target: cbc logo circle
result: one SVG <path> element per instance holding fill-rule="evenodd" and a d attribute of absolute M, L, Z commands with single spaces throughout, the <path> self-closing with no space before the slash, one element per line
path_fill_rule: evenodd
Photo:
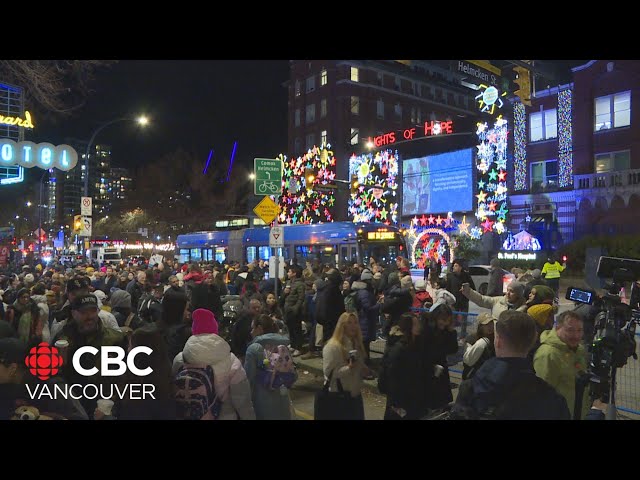
<path fill-rule="evenodd" d="M 63 363 L 63 358 L 59 353 L 57 348 L 53 346 L 49 346 L 46 342 L 42 342 L 36 347 L 31 348 L 29 355 L 25 358 L 25 363 L 31 374 L 42 380 L 47 380 L 52 376 L 56 375 Z"/>

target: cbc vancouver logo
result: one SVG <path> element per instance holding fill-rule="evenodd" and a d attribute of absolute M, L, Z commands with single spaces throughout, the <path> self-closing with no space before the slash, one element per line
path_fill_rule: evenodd
<path fill-rule="evenodd" d="M 49 346 L 46 342 L 42 342 L 37 346 L 32 348 L 26 358 L 25 363 L 31 374 L 42 380 L 47 380 L 58 373 L 63 364 L 63 358 L 59 353 L 58 349 L 53 346 Z"/>

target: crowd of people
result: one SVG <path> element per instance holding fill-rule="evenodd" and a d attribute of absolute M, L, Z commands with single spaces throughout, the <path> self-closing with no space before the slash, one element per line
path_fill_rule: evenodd
<path fill-rule="evenodd" d="M 362 395 L 363 380 L 377 380 L 379 391 L 387 396 L 385 419 L 419 419 L 453 404 L 447 357 L 463 349 L 464 379 L 451 415 L 458 418 L 585 418 L 591 407 L 588 396 L 576 391 L 575 380 L 587 367 L 583 339 L 583 316 L 573 311 L 556 316 L 554 284 L 550 287 L 539 270 L 515 272 L 518 277 L 502 292 L 502 281 L 491 281 L 486 296 L 477 292 L 463 260 L 455 260 L 444 275 L 440 263 L 431 262 L 423 278 L 413 282 L 407 258 L 399 257 L 389 265 L 378 264 L 373 258 L 365 265 L 355 264 L 338 268 L 313 261 L 299 266 L 295 260 L 287 263 L 285 279 L 265 279 L 269 266 L 260 259 L 241 266 L 240 262 L 180 264 L 170 259 L 153 266 L 79 266 L 73 269 L 56 262 L 21 266 L 20 271 L 4 271 L 0 277 L 0 418 L 13 418 L 17 408 L 29 405 L 49 416 L 77 419 L 168 419 L 197 418 L 236 419 L 294 419 L 289 391 L 297 378 L 293 359 L 321 357 L 329 392 L 345 390 L 352 399 L 352 420 L 365 419 Z M 153 373 L 143 380 L 154 386 L 155 398 L 133 399 L 111 397 L 114 409 L 104 413 L 97 399 L 59 400 L 26 398 L 33 385 L 97 383 L 111 389 L 140 381 L 127 372 L 120 377 L 103 376 L 99 367 L 93 376 L 79 375 L 69 360 L 83 346 L 119 346 L 128 351 L 141 345 L 152 349 L 148 357 L 138 356 L 139 368 L 151 367 Z M 44 380 L 30 374 L 24 360 L 33 347 L 44 343 L 65 352 L 60 374 Z M 224 333 L 223 298 L 233 293 L 242 307 Z M 476 333 L 467 335 L 469 301 L 490 310 L 478 318 Z M 380 369 L 372 368 L 370 344 L 380 338 L 387 341 Z M 82 355 L 80 364 L 85 370 L 100 366 L 100 356 Z M 496 259 L 490 263 L 497 279 L 500 266 Z M 196 383 L 204 394 L 193 394 Z M 198 411 L 203 396 L 206 406 Z"/>

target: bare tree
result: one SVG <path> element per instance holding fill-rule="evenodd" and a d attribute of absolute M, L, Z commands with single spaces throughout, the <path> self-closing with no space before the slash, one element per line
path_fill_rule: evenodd
<path fill-rule="evenodd" d="M 23 88 L 28 102 L 38 104 L 43 110 L 54 113 L 67 115 L 82 106 L 87 96 L 91 92 L 90 84 L 94 77 L 96 71 L 100 68 L 111 66 L 116 61 L 88 60 L 0 60 L 0 81 L 16 85 Z"/>

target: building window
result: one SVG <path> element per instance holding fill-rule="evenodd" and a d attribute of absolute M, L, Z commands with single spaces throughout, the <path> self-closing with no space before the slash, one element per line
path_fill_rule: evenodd
<path fill-rule="evenodd" d="M 356 67 L 350 67 L 350 77 L 351 81 L 355 82 L 359 82 L 359 69 Z"/>
<path fill-rule="evenodd" d="M 378 99 L 380 100 L 377 100 L 377 118 L 380 119 L 384 119 L 384 102 L 382 99 Z"/>
<path fill-rule="evenodd" d="M 320 117 L 323 118 L 327 116 L 327 101 L 326 99 L 322 99 L 320 103 Z"/>
<path fill-rule="evenodd" d="M 306 79 L 306 93 L 309 93 L 314 91 L 315 89 L 315 76 L 311 76 Z"/>
<path fill-rule="evenodd" d="M 306 116 L 305 116 L 307 124 L 311 123 L 315 121 L 315 104 L 311 104 L 306 106 Z"/>
<path fill-rule="evenodd" d="M 299 97 L 301 94 L 301 84 L 299 80 L 296 80 L 295 83 L 295 97 Z"/>
<path fill-rule="evenodd" d="M 308 150 L 312 149 L 315 144 L 315 135 L 312 133 L 306 135 L 306 150 Z"/>
<path fill-rule="evenodd" d="M 530 114 L 530 141 L 534 142 L 553 138 L 557 138 L 557 113 L 556 109 L 547 110 L 533 113 Z"/>
<path fill-rule="evenodd" d="M 418 107 L 417 112 L 417 116 L 416 123 L 418 124 L 422 123 L 422 119 L 423 117 L 421 107 Z"/>
<path fill-rule="evenodd" d="M 383 73 L 379 72 L 377 72 L 377 82 L 379 86 L 383 86 L 384 82 L 384 80 Z"/>
<path fill-rule="evenodd" d="M 320 74 L 321 78 L 320 86 L 322 86 L 327 85 L 328 79 L 327 74 L 327 70 L 325 69 L 323 69 Z"/>
<path fill-rule="evenodd" d="M 613 152 L 595 155 L 595 169 L 596 173 L 602 173 L 606 172 L 626 170 L 630 169 L 630 150 Z"/>
<path fill-rule="evenodd" d="M 606 129 L 622 127 L 630 125 L 630 91 L 602 97 L 595 98 L 595 120 L 594 131 L 606 130 Z"/>
<path fill-rule="evenodd" d="M 534 192 L 554 190 L 558 188 L 558 164 L 557 160 L 549 160 L 547 161 L 531 163 L 531 191 Z"/>
<path fill-rule="evenodd" d="M 325 146 L 327 143 L 327 132 L 328 131 L 324 130 L 322 131 L 321 132 L 321 146 Z"/>
<path fill-rule="evenodd" d="M 353 145 L 357 145 L 359 142 L 359 129 L 357 128 L 351 128 L 351 137 L 350 144 Z"/>
<path fill-rule="evenodd" d="M 357 96 L 351 96 L 351 113 L 354 115 L 359 115 L 359 97 Z"/>
<path fill-rule="evenodd" d="M 401 103 L 396 103 L 394 107 L 394 112 L 396 116 L 397 117 L 401 118 L 402 116 L 402 108 L 400 104 Z"/>
<path fill-rule="evenodd" d="M 302 140 L 298 137 L 299 138 L 295 138 L 294 145 L 294 154 L 296 155 L 300 155 L 302 152 Z"/>
<path fill-rule="evenodd" d="M 410 121 L 412 124 L 416 123 L 416 109 L 415 107 L 411 107 L 411 114 Z"/>
<path fill-rule="evenodd" d="M 296 127 L 299 127 L 301 122 L 300 121 L 301 118 L 300 113 L 300 109 L 296 109 L 294 113 L 294 123 Z"/>
<path fill-rule="evenodd" d="M 395 90 L 400 91 L 401 89 L 401 81 L 400 77 L 395 77 L 394 82 L 395 82 L 394 86 Z"/>

